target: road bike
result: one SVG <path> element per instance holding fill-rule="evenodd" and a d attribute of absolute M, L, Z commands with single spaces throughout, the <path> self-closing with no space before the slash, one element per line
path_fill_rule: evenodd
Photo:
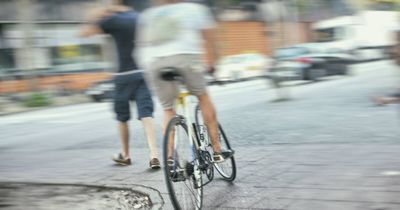
<path fill-rule="evenodd" d="M 201 209 L 203 204 L 203 187 L 211 182 L 214 178 L 214 168 L 221 175 L 224 180 L 232 182 L 236 176 L 236 167 L 235 160 L 233 156 L 220 163 L 213 162 L 213 151 L 211 145 L 211 141 L 204 123 L 199 105 L 194 108 L 194 113 L 190 107 L 190 95 L 188 91 L 182 89 L 176 100 L 175 109 L 177 114 L 169 121 L 164 135 L 163 156 L 164 171 L 167 187 L 172 204 L 174 208 L 179 210 L 196 209 Z M 183 83 L 182 79 L 177 70 L 173 68 L 168 68 L 161 71 L 161 76 L 164 80 Z M 232 150 L 231 146 L 225 133 L 221 125 L 218 123 L 219 133 L 219 139 L 222 150 Z M 194 114 L 196 120 L 193 122 L 191 117 Z"/>

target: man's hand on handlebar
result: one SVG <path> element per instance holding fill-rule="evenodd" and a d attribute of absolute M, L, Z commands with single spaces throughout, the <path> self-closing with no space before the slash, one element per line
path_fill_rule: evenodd
<path fill-rule="evenodd" d="M 215 73 L 215 69 L 216 70 L 214 65 L 208 65 L 207 70 L 207 74 L 212 75 Z"/>

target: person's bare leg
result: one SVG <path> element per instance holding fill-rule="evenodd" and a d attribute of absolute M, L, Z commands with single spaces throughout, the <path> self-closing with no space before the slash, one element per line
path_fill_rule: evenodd
<path fill-rule="evenodd" d="M 400 104 L 400 98 L 395 98 L 391 100 L 390 103 L 395 104 Z"/>
<path fill-rule="evenodd" d="M 165 109 L 164 111 L 163 128 L 163 134 L 165 135 L 167 127 L 169 122 L 175 114 L 175 113 L 173 109 Z M 170 142 L 168 150 L 168 157 L 172 157 L 173 156 L 174 144 L 173 145 L 174 137 L 174 132 L 171 132 L 169 139 Z"/>
<path fill-rule="evenodd" d="M 198 96 L 200 108 L 203 116 L 204 122 L 206 124 L 208 132 L 210 136 L 213 149 L 214 152 L 221 152 L 221 146 L 219 140 L 218 127 L 218 123 L 214 106 L 207 92 L 206 92 L 199 96 Z"/>
<path fill-rule="evenodd" d="M 381 102 L 383 105 L 392 104 L 400 103 L 400 99 L 399 98 L 389 97 L 383 97 L 382 99 L 381 97 Z"/>
<path fill-rule="evenodd" d="M 372 100 L 378 105 L 384 105 L 400 103 L 400 98 L 392 97 L 373 97 Z"/>
<path fill-rule="evenodd" d="M 157 158 L 158 158 L 157 148 L 156 137 L 155 127 L 154 125 L 153 118 L 151 117 L 146 117 L 141 119 L 145 132 L 146 137 L 150 151 L 150 159 Z"/>
<path fill-rule="evenodd" d="M 126 159 L 130 157 L 129 150 L 129 127 L 127 122 L 120 122 L 119 125 L 119 129 L 122 146 L 122 156 Z"/>

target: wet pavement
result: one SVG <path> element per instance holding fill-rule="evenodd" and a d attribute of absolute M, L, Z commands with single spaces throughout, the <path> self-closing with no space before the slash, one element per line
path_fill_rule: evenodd
<path fill-rule="evenodd" d="M 0 183 L 0 209 L 9 210 L 25 210 L 29 209 L 42 210 L 70 210 L 74 209 L 87 210 L 119 210 L 142 209 L 150 209 L 152 206 L 149 196 L 131 189 L 78 185 L 56 184 L 28 183 Z"/>

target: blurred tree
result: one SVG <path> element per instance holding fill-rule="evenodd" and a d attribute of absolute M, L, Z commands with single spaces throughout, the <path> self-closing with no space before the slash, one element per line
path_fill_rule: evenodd
<path fill-rule="evenodd" d="M 383 10 L 400 11 L 400 1 L 398 0 L 347 0 L 348 3 L 358 10 L 373 9 Z"/>
<path fill-rule="evenodd" d="M 313 21 L 321 19 L 333 17 L 333 16 L 348 15 L 352 14 L 354 11 L 350 5 L 348 4 L 347 0 L 286 0 L 290 9 L 297 12 L 300 20 L 305 21 Z"/>
<path fill-rule="evenodd" d="M 22 0 L 18 2 L 18 10 L 19 8 L 18 14 L 20 17 L 21 23 L 20 25 L 23 36 L 22 39 L 22 48 L 18 49 L 19 51 L 19 58 L 20 67 L 26 77 L 29 81 L 28 85 L 30 91 L 37 91 L 38 89 L 37 73 L 34 68 L 33 63 L 33 58 L 34 54 L 32 49 L 34 44 L 33 31 L 34 31 L 33 16 L 32 10 L 26 9 L 27 8 L 32 8 L 32 0 Z"/>

